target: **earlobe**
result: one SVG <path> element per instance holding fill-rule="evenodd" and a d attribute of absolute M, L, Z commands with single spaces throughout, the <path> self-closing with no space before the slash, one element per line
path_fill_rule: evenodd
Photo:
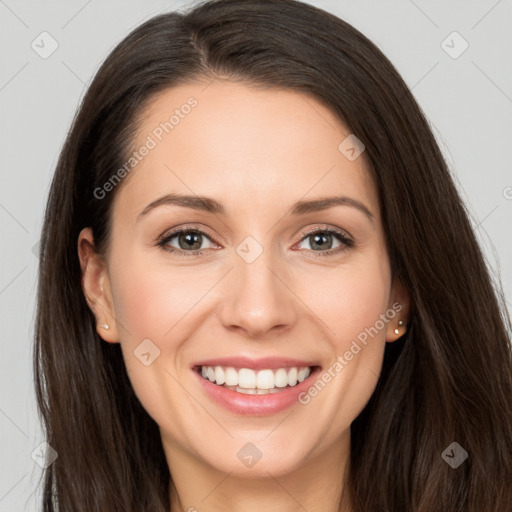
<path fill-rule="evenodd" d="M 388 323 L 386 330 L 386 342 L 393 342 L 401 338 L 407 331 L 410 313 L 410 296 L 408 291 L 401 281 L 395 278 L 390 297 L 390 305 L 395 313 Z"/>
<path fill-rule="evenodd" d="M 106 263 L 103 257 L 95 251 L 93 234 L 91 228 L 84 228 L 80 233 L 78 240 L 78 254 L 80 262 L 82 278 L 82 289 L 88 305 L 95 317 L 96 321 L 96 328 L 97 332 L 102 339 L 110 343 L 115 343 L 119 342 L 117 326 L 115 320 L 114 308 L 107 269 Z"/>

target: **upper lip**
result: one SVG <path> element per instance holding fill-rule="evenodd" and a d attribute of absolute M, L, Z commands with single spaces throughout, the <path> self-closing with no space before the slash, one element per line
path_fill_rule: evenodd
<path fill-rule="evenodd" d="M 221 357 L 200 361 L 194 364 L 193 367 L 210 366 L 219 366 L 239 368 L 245 368 L 257 370 L 260 369 L 274 369 L 290 367 L 307 367 L 318 366 L 318 363 L 313 361 L 299 360 L 294 358 L 272 357 L 267 357 L 255 359 L 247 357 Z"/>

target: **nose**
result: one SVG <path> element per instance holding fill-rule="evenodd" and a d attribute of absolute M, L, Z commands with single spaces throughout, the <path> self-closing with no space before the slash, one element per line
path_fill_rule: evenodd
<path fill-rule="evenodd" d="M 229 273 L 229 277 L 224 284 L 225 288 L 224 297 L 220 309 L 220 319 L 225 328 L 232 331 L 240 331 L 245 337 L 261 339 L 277 333 L 289 330 L 298 319 L 298 302 L 289 283 L 290 280 L 284 266 L 279 264 L 269 251 L 264 251 L 253 263 L 248 263 L 242 258 L 235 254 L 234 261 L 234 269 Z"/>

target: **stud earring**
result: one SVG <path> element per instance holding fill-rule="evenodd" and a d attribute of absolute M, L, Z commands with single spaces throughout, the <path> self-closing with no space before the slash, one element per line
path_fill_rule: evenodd
<path fill-rule="evenodd" d="M 107 324 L 100 324 L 100 328 L 101 327 L 106 330 L 109 330 L 110 326 Z"/>
<path fill-rule="evenodd" d="M 395 327 L 394 332 L 397 336 L 398 335 L 400 331 L 398 330 L 400 329 L 396 328 Z M 400 320 L 398 322 L 399 327 L 402 327 L 403 326 L 403 322 L 404 321 Z"/>

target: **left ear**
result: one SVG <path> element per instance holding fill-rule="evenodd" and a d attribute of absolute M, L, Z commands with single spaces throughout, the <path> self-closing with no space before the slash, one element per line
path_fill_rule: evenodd
<path fill-rule="evenodd" d="M 388 309 L 394 311 L 395 315 L 388 323 L 386 329 L 386 342 L 394 342 L 403 336 L 407 330 L 410 312 L 410 296 L 408 291 L 401 281 L 399 279 L 395 278 L 393 282 Z"/>

